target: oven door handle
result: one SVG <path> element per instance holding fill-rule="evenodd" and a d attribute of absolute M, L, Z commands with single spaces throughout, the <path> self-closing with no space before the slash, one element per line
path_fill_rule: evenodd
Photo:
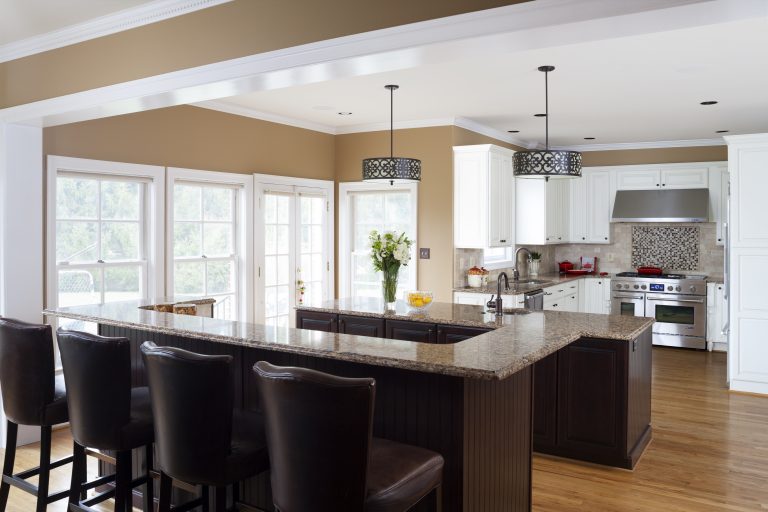
<path fill-rule="evenodd" d="M 644 298 L 641 296 L 613 296 L 613 299 L 621 300 L 622 299 L 631 299 L 640 300 Z"/>
<path fill-rule="evenodd" d="M 685 303 L 689 303 L 704 304 L 704 299 L 688 299 L 666 298 L 652 297 L 646 296 L 647 300 L 657 301 L 674 302 Z"/>

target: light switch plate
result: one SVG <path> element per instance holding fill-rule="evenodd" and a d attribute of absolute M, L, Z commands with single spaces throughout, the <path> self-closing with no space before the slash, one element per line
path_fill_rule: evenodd
<path fill-rule="evenodd" d="M 422 259 L 430 259 L 430 248 L 420 248 L 419 251 L 419 258 Z"/>

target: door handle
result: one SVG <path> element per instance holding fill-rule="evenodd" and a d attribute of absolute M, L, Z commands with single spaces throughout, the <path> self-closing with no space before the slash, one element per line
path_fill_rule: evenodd
<path fill-rule="evenodd" d="M 704 304 L 704 300 L 684 299 L 669 298 L 665 298 L 645 297 L 649 300 L 654 301 L 676 302 L 685 303 L 689 303 Z"/>
<path fill-rule="evenodd" d="M 624 296 L 618 297 L 620 296 L 614 296 L 613 299 L 621 300 L 622 299 L 630 299 L 639 300 L 643 298 L 642 296 L 637 297 L 635 296 Z"/>
<path fill-rule="evenodd" d="M 729 322 L 727 322 L 723 327 L 721 331 L 721 335 L 725 336 L 729 334 Z"/>

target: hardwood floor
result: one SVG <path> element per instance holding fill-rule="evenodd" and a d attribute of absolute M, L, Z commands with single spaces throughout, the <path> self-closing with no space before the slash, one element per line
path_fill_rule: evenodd
<path fill-rule="evenodd" d="M 629 512 L 641 511 L 689 512 L 768 510 L 768 397 L 729 393 L 726 389 L 726 354 L 654 347 L 652 422 L 653 440 L 633 472 L 538 456 L 534 458 L 533 490 L 534 512 L 614 511 Z"/>
<path fill-rule="evenodd" d="M 533 496 L 534 512 L 696 512 L 768 510 L 768 397 L 729 393 L 725 388 L 726 370 L 724 354 L 660 348 L 654 348 L 653 417 L 654 439 L 633 472 L 541 456 L 534 457 Z M 26 512 L 34 509 L 34 499 L 29 495 L 12 487 L 7 511 Z M 36 444 L 18 449 L 16 471 L 36 465 L 38 454 Z M 71 439 L 66 430 L 54 433 L 53 457 L 58 458 L 71 452 Z M 68 487 L 69 466 L 54 471 L 51 481 L 53 490 Z M 48 511 L 66 511 L 64 501 L 49 506 Z M 89 475 L 95 475 L 95 461 L 90 459 Z"/>

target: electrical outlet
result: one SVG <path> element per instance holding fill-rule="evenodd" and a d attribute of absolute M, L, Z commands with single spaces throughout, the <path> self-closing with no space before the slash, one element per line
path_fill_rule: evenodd
<path fill-rule="evenodd" d="M 420 259 L 430 259 L 430 248 L 420 248 L 419 251 L 419 255 Z"/>
<path fill-rule="evenodd" d="M 607 261 L 609 262 L 613 262 L 614 260 L 614 254 L 612 253 L 607 253 L 606 258 Z"/>

